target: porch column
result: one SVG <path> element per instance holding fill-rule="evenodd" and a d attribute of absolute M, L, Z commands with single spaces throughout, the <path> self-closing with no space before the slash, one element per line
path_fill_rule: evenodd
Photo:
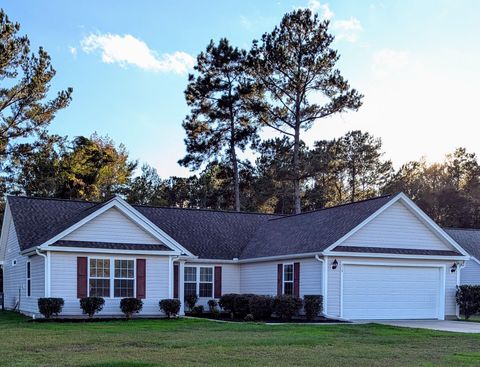
<path fill-rule="evenodd" d="M 185 315 L 184 298 L 184 274 L 185 262 L 186 261 L 183 260 L 179 261 L 179 299 L 181 303 L 179 314 L 181 316 Z"/>

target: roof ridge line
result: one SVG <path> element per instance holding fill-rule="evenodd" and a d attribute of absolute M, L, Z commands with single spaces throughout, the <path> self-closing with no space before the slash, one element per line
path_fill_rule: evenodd
<path fill-rule="evenodd" d="M 361 200 L 352 202 L 335 205 L 336 206 L 326 207 L 309 211 L 296 214 L 287 215 L 283 216 L 283 217 L 270 219 L 269 221 L 278 220 L 282 219 L 289 218 L 306 214 L 310 214 L 313 213 L 337 208 L 356 204 L 374 200 L 388 197 L 392 197 L 392 198 L 398 195 L 400 193 L 397 193 L 393 194 L 387 194 Z"/>
<path fill-rule="evenodd" d="M 144 204 L 129 204 L 135 208 L 138 207 L 142 208 L 147 208 L 170 209 L 175 210 L 196 211 L 217 212 L 221 213 L 236 214 L 244 214 L 257 215 L 280 216 L 289 216 L 284 214 L 268 213 L 257 212 L 243 211 L 238 212 L 233 210 L 212 209 L 206 208 L 184 208 L 164 206 L 159 206 Z"/>
<path fill-rule="evenodd" d="M 13 195 L 9 194 L 5 196 L 8 198 L 13 198 L 28 199 L 39 200 L 60 201 L 71 202 L 75 202 L 91 204 L 100 204 L 106 201 L 94 201 L 78 199 L 57 198 L 53 197 L 28 196 L 26 195 Z M 107 202 L 110 199 L 106 199 Z"/>

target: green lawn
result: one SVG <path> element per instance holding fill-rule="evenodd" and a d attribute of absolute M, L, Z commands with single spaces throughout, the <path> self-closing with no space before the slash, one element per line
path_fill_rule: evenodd
<path fill-rule="evenodd" d="M 480 335 L 457 334 L 374 325 L 277 325 L 217 323 L 205 320 L 184 319 L 180 320 L 144 320 L 89 323 L 31 323 L 19 315 L 0 312 L 0 365 L 9 366 L 55 365 L 78 366 L 242 366 L 456 366 L 480 366 Z"/>

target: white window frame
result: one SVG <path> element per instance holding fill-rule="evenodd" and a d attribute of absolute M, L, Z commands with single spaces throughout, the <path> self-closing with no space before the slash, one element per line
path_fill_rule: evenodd
<path fill-rule="evenodd" d="M 111 290 L 113 294 L 113 298 L 127 298 L 125 297 L 115 297 L 115 280 L 128 280 L 133 281 L 133 293 L 132 297 L 136 297 L 136 259 L 126 258 L 114 258 L 113 263 L 113 275 L 111 272 L 111 276 L 113 276 L 112 280 L 111 281 L 113 286 Z M 115 261 L 121 261 L 124 260 L 133 261 L 133 278 L 115 277 Z"/>
<path fill-rule="evenodd" d="M 196 295 L 197 295 L 199 299 L 210 299 L 214 298 L 215 292 L 214 288 L 215 286 L 215 275 L 214 266 L 202 265 L 195 265 L 185 264 L 185 268 L 195 268 L 196 270 Z M 211 280 L 212 287 L 212 291 L 211 296 L 207 297 L 200 297 L 200 283 L 211 283 L 209 282 L 201 282 L 200 279 L 200 268 L 207 268 L 211 269 L 212 273 L 212 282 Z M 185 288 L 185 283 L 195 283 L 192 281 L 185 281 L 185 276 L 183 279 L 183 284 Z"/>
<path fill-rule="evenodd" d="M 26 265 L 25 272 L 26 270 L 26 289 L 25 293 L 27 298 L 30 298 L 32 293 L 32 272 L 31 261 L 29 260 L 27 260 Z"/>
<path fill-rule="evenodd" d="M 291 283 L 292 285 L 292 292 L 290 295 L 294 296 L 294 287 L 295 277 L 294 264 L 292 263 L 285 263 L 283 264 L 282 279 L 282 294 L 286 295 L 285 290 L 285 283 Z M 287 281 L 285 277 L 286 272 L 285 270 L 286 266 L 291 266 L 292 268 L 292 278 L 291 282 L 290 280 Z"/>
<path fill-rule="evenodd" d="M 102 297 L 108 299 L 121 299 L 126 297 L 115 297 L 114 295 L 115 279 L 125 279 L 132 280 L 132 278 L 115 278 L 115 260 L 128 260 L 133 261 L 134 265 L 133 288 L 134 289 L 133 293 L 133 297 L 136 297 L 137 293 L 136 285 L 137 267 L 136 269 L 137 263 L 136 258 L 124 257 L 95 256 L 87 257 L 87 295 L 90 296 L 90 260 L 93 259 L 110 260 L 110 278 L 100 278 L 92 277 L 92 279 L 109 279 L 110 289 L 110 293 L 108 297 Z"/>

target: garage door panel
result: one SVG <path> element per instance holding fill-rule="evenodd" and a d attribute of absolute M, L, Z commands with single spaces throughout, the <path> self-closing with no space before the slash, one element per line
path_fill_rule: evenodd
<path fill-rule="evenodd" d="M 363 265 L 344 264 L 343 269 L 342 297 L 343 311 L 343 317 L 353 319 L 387 319 L 438 318 L 440 305 L 440 290 L 441 278 L 440 267 L 415 267 L 393 266 Z"/>

